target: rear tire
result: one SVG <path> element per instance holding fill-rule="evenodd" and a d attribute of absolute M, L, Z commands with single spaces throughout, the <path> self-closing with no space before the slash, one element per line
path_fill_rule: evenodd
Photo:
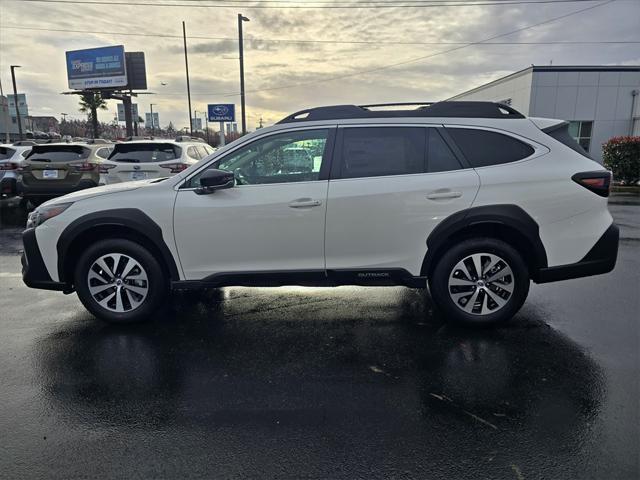
<path fill-rule="evenodd" d="M 74 273 L 74 283 L 77 294 L 84 306 L 94 315 L 104 321 L 116 323 L 125 323 L 142 321 L 151 318 L 165 301 L 168 284 L 168 280 L 159 262 L 146 248 L 132 241 L 123 239 L 107 239 L 90 246 L 80 257 Z"/>
<path fill-rule="evenodd" d="M 433 300 L 448 320 L 468 325 L 484 326 L 493 325 L 510 320 L 522 306 L 528 294 L 530 282 L 528 269 L 520 254 L 512 247 L 503 241 L 492 238 L 472 238 L 456 244 L 441 257 L 430 276 L 429 285 Z"/>

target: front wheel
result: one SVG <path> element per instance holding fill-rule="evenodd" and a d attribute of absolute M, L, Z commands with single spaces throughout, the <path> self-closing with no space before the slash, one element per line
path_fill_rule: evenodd
<path fill-rule="evenodd" d="M 168 282 L 159 263 L 149 251 L 137 243 L 123 239 L 109 239 L 98 242 L 87 249 L 80 257 L 74 275 L 74 284 L 79 298 L 85 307 L 98 318 L 110 322 L 126 323 L 144 320 L 152 316 L 164 302 Z"/>
<path fill-rule="evenodd" d="M 528 294 L 530 281 L 527 266 L 519 253 L 512 247 L 501 240 L 490 238 L 476 238 L 462 241 L 446 252 L 438 262 L 429 281 L 430 290 L 434 301 L 447 317 L 455 322 L 476 325 L 486 325 L 499 323 L 511 319 L 523 304 Z"/>

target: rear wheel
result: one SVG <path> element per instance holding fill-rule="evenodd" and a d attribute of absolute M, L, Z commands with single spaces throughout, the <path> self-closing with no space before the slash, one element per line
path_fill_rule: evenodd
<path fill-rule="evenodd" d="M 137 243 L 123 239 L 109 239 L 97 243 L 88 248 L 81 256 L 75 270 L 74 283 L 78 296 L 85 307 L 98 318 L 110 322 L 134 322 L 144 320 L 152 316 L 164 302 L 167 285 L 167 280 L 159 263 L 149 251 Z"/>
<path fill-rule="evenodd" d="M 527 266 L 519 253 L 512 247 L 503 241 L 491 238 L 478 238 L 466 240 L 454 246 L 444 254 L 437 264 L 429 281 L 430 291 L 435 302 L 449 319 L 460 323 L 480 325 L 496 324 L 511 319 L 523 304 L 527 296 L 530 283 Z"/>

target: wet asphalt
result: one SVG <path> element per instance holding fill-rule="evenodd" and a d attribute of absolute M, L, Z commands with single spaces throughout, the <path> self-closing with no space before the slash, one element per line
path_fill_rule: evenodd
<path fill-rule="evenodd" d="M 405 288 L 230 288 L 205 294 L 179 294 L 154 322 L 130 326 L 109 326 L 93 318 L 73 295 L 27 289 L 21 282 L 19 254 L 26 213 L 13 200 L 0 202 L 0 478 L 315 478 L 560 479 L 636 479 L 640 477 L 639 416 L 640 198 L 616 196 L 609 205 L 622 233 L 617 269 L 608 275 L 532 287 L 527 303 L 510 325 L 494 330 L 472 330 L 449 327 L 433 310 L 427 293 Z"/>

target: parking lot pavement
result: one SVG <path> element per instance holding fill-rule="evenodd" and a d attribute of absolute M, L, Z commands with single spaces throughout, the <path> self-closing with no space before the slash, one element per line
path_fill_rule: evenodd
<path fill-rule="evenodd" d="M 26 289 L 20 279 L 20 234 L 26 214 L 9 202 L 2 202 L 0 234 L 0 476 L 9 478 L 72 477 L 215 478 L 389 478 L 638 479 L 639 391 L 640 205 L 635 197 L 613 197 L 611 210 L 623 233 L 617 267 L 613 274 L 533 287 L 528 301 L 510 326 L 494 330 L 462 330 L 443 325 L 424 292 L 402 288 L 234 288 L 197 296 L 179 296 L 155 322 L 132 326 L 108 326 L 90 317 L 74 295 Z"/>

